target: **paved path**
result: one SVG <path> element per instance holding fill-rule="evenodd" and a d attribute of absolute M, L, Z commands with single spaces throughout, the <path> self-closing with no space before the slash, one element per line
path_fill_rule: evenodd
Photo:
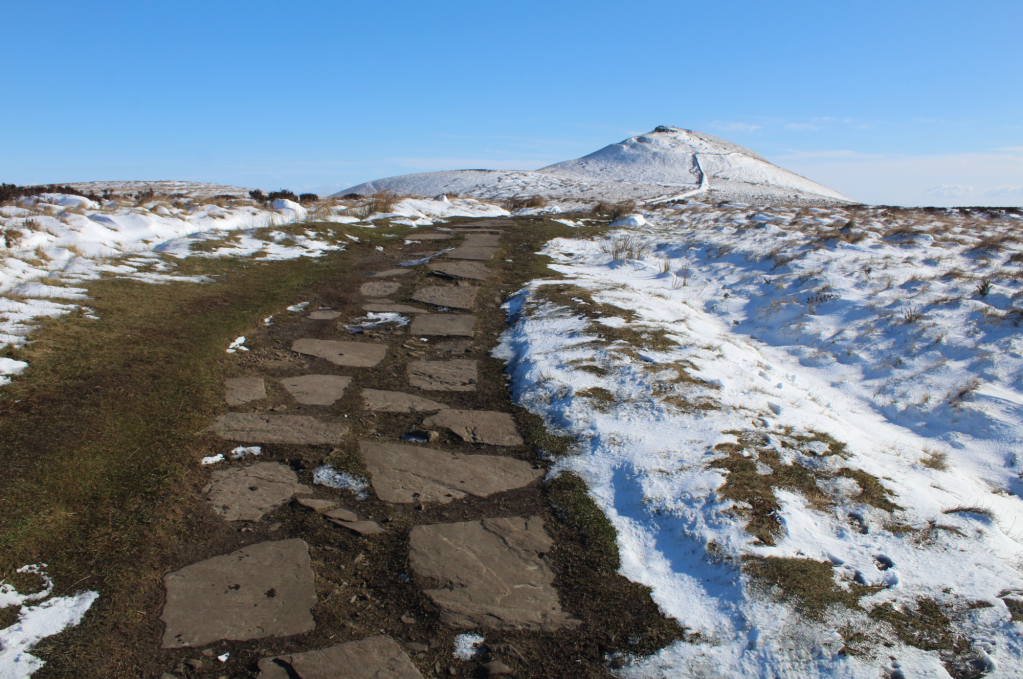
<path fill-rule="evenodd" d="M 498 305 L 498 299 L 480 299 L 478 284 L 494 275 L 489 262 L 500 247 L 501 231 L 479 222 L 466 229 L 420 235 L 421 240 L 461 239 L 443 259 L 423 265 L 367 271 L 367 281 L 352 293 L 362 311 L 409 314 L 408 327 L 383 325 L 354 336 L 343 323 L 344 312 L 326 308 L 307 311 L 308 336 L 291 337 L 292 369 L 281 376 L 279 359 L 266 374 L 249 374 L 225 381 L 225 404 L 233 409 L 210 423 L 210 431 L 225 441 L 259 445 L 262 457 L 232 456 L 212 471 L 206 494 L 211 510 L 242 531 L 257 531 L 276 511 L 298 511 L 308 531 L 340 530 L 334 539 L 360 552 L 357 556 L 336 551 L 343 564 L 310 557 L 310 547 L 304 539 L 263 540 L 165 574 L 164 649 L 199 648 L 203 656 L 164 676 L 203 675 L 221 665 L 230 670 L 230 655 L 221 654 L 226 643 L 262 639 L 278 652 L 263 653 L 257 673 L 262 679 L 450 676 L 471 673 L 474 666 L 430 659 L 453 657 L 428 643 L 395 639 L 345 620 L 353 639 L 330 644 L 315 636 L 314 608 L 341 596 L 358 606 L 361 594 L 344 594 L 344 576 L 368 553 L 393 540 L 393 564 L 408 564 L 387 576 L 408 583 L 420 611 L 432 612 L 434 623 L 455 632 L 497 630 L 553 631 L 579 624 L 563 607 L 546 557 L 552 542 L 539 517 L 509 516 L 498 496 L 539 483 L 544 470 L 523 459 L 523 440 L 510 413 L 472 407 L 482 383 L 477 359 L 465 357 L 480 339 L 476 314 L 482 304 Z M 368 475 L 368 489 L 385 507 L 414 506 L 423 517 L 430 508 L 472 499 L 477 520 L 446 522 L 420 520 L 402 528 L 378 520 L 349 492 L 323 485 L 312 487 L 299 482 L 304 449 L 319 446 L 347 450 Z M 478 676 L 510 673 L 525 657 L 508 643 L 504 654 L 493 651 L 475 665 Z M 380 417 L 402 418 L 410 432 L 401 441 L 396 430 L 381 434 L 364 424 Z M 385 609 L 411 628 L 421 624 L 410 612 Z M 381 373 L 394 376 L 394 389 L 371 388 Z M 439 308 L 434 310 L 404 304 L 397 296 Z M 244 668 L 235 667 L 223 676 L 244 675 Z M 414 276 L 415 269 L 431 271 L 430 276 Z"/>

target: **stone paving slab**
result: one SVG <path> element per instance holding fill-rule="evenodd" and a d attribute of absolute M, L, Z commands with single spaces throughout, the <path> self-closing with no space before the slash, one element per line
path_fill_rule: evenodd
<path fill-rule="evenodd" d="M 364 342 L 357 342 L 330 340 L 299 339 L 292 343 L 292 351 L 302 354 L 322 358 L 336 365 L 352 367 L 372 367 L 381 361 L 386 354 L 387 345 Z"/>
<path fill-rule="evenodd" d="M 383 278 L 403 275 L 410 273 L 412 269 L 408 268 L 394 268 L 373 273 L 368 275 L 372 278 Z"/>
<path fill-rule="evenodd" d="M 432 241 L 443 240 L 450 240 L 453 235 L 441 233 L 413 233 L 406 236 L 406 240 Z"/>
<path fill-rule="evenodd" d="M 541 556 L 551 550 L 552 543 L 539 518 L 490 518 L 472 522 L 416 526 L 411 530 L 409 558 L 412 568 L 420 577 L 429 578 L 442 584 L 442 588 L 425 590 L 424 594 L 439 608 L 441 622 L 456 629 L 492 628 L 497 629 L 522 629 L 551 631 L 579 623 L 562 611 L 554 585 L 554 574 Z"/>
<path fill-rule="evenodd" d="M 304 375 L 300 376 L 283 378 L 279 381 L 298 403 L 309 405 L 331 405 L 341 398 L 352 379 L 351 377 L 331 375 Z"/>
<path fill-rule="evenodd" d="M 401 304 L 390 302 L 369 301 L 362 306 L 363 310 L 368 312 L 385 313 L 400 313 L 417 314 L 428 313 L 427 309 Z"/>
<path fill-rule="evenodd" d="M 502 412 L 446 409 L 424 420 L 423 427 L 432 428 L 447 428 L 465 441 L 472 443 L 506 446 L 520 446 L 524 443 L 517 431 L 514 420 L 510 414 Z"/>
<path fill-rule="evenodd" d="M 411 362 L 408 366 L 408 378 L 410 385 L 424 390 L 437 391 L 454 391 L 461 392 L 476 391 L 477 378 L 477 361 L 469 359 L 454 359 L 446 361 L 431 361 Z"/>
<path fill-rule="evenodd" d="M 309 313 L 308 318 L 312 320 L 333 320 L 343 315 L 342 312 L 326 309 L 322 310 L 316 310 Z"/>
<path fill-rule="evenodd" d="M 427 265 L 429 269 L 438 275 L 445 277 L 478 280 L 482 280 L 494 276 L 493 272 L 483 264 L 479 262 L 465 261 L 445 261 L 443 262 L 433 262 Z"/>
<path fill-rule="evenodd" d="M 533 469 L 529 463 L 508 457 L 483 455 L 466 455 L 416 446 L 360 441 L 360 447 L 367 469 L 371 475 L 371 486 L 382 501 L 406 504 L 436 502 L 445 504 L 469 495 L 485 497 L 495 493 L 526 486 L 544 474 L 543 469 Z"/>
<path fill-rule="evenodd" d="M 301 506 L 311 509 L 319 513 L 323 513 L 338 507 L 338 503 L 331 500 L 303 497 L 297 499 L 297 503 Z"/>
<path fill-rule="evenodd" d="M 474 333 L 473 329 L 477 318 L 473 315 L 451 314 L 421 314 L 412 321 L 409 331 L 411 335 L 463 337 L 473 337 Z"/>
<path fill-rule="evenodd" d="M 462 243 L 462 247 L 491 247 L 496 248 L 500 247 L 500 235 L 481 233 L 469 233 L 464 236 Z"/>
<path fill-rule="evenodd" d="M 387 297 L 397 292 L 400 288 L 402 284 L 395 282 L 374 281 L 362 284 L 360 288 L 360 293 L 368 297 Z"/>
<path fill-rule="evenodd" d="M 305 445 L 340 444 L 349 429 L 345 425 L 322 422 L 312 417 L 271 413 L 227 413 L 218 417 L 210 427 L 211 431 L 226 440 L 250 443 Z"/>
<path fill-rule="evenodd" d="M 347 529 L 364 536 L 373 535 L 386 532 L 377 522 L 365 520 L 347 521 L 336 519 L 329 519 L 333 524 Z"/>
<path fill-rule="evenodd" d="M 258 462 L 248 466 L 233 466 L 212 471 L 207 500 L 213 510 L 227 521 L 258 521 L 266 514 L 288 501 L 296 494 L 312 494 L 312 489 L 298 482 L 296 474 L 290 467 L 274 462 Z"/>
<path fill-rule="evenodd" d="M 225 388 L 225 400 L 228 405 L 235 406 L 242 405 L 249 402 L 259 400 L 266 398 L 266 394 L 265 385 L 262 377 L 243 377 L 239 378 L 232 378 L 224 380 Z"/>
<path fill-rule="evenodd" d="M 491 247 L 480 247 L 461 246 L 445 254 L 448 259 L 461 260 L 490 261 L 499 248 Z"/>
<path fill-rule="evenodd" d="M 258 679 L 422 679 L 422 675 L 399 644 L 389 637 L 381 635 L 309 652 L 260 659 Z"/>
<path fill-rule="evenodd" d="M 317 602 L 307 543 L 302 540 L 291 540 L 258 543 L 228 554 L 205 560 L 164 576 L 166 600 L 160 619 L 166 624 L 161 646 L 170 648 L 202 646 L 222 639 L 240 641 L 274 636 L 279 637 L 303 633 L 315 629 L 315 623 L 310 610 Z"/>
<path fill-rule="evenodd" d="M 429 286 L 421 288 L 411 296 L 414 300 L 438 306 L 462 309 L 472 309 L 478 291 L 477 287 L 470 285 L 443 285 L 441 286 Z"/>
<path fill-rule="evenodd" d="M 362 394 L 365 409 L 374 411 L 406 413 L 410 412 L 433 411 L 445 409 L 450 406 L 429 399 L 401 392 L 367 389 L 363 389 Z"/>

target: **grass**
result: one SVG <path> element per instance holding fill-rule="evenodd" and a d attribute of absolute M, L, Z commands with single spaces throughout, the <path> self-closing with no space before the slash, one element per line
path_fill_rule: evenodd
<path fill-rule="evenodd" d="M 859 607 L 859 600 L 884 588 L 870 587 L 853 584 L 846 589 L 835 583 L 832 564 L 808 559 L 773 557 L 746 557 L 743 562 L 743 571 L 754 580 L 754 585 L 765 593 L 790 603 L 808 618 L 821 620 L 828 609 L 835 606 L 843 606 L 851 609 Z"/>
<path fill-rule="evenodd" d="M 594 407 L 598 410 L 605 412 L 612 410 L 617 405 L 618 401 L 610 391 L 600 387 L 592 387 L 587 389 L 576 392 L 576 396 L 583 397 L 591 400 Z"/>
<path fill-rule="evenodd" d="M 231 367 L 223 348 L 253 322 L 289 303 L 298 292 L 334 283 L 345 260 L 344 252 L 317 259 L 251 265 L 229 259 L 183 261 L 178 272 L 220 274 L 215 284 L 152 285 L 126 280 L 105 280 L 89 283 L 90 305 L 103 320 L 98 322 L 71 315 L 47 321 L 29 346 L 3 354 L 30 362 L 29 370 L 0 394 L 0 458 L 5 470 L 0 488 L 0 580 L 22 564 L 47 561 L 59 592 L 94 587 L 103 593 L 88 615 L 89 634 L 72 633 L 39 646 L 43 658 L 53 654 L 53 672 L 76 657 L 77 675 L 141 674 L 141 668 L 131 666 L 132 628 L 146 620 L 143 611 L 158 608 L 162 594 L 160 575 L 174 559 L 174 545 L 212 534 L 200 497 L 196 459 L 209 453 L 211 443 L 201 434 L 221 404 L 220 381 Z"/>
<path fill-rule="evenodd" d="M 600 243 L 599 250 L 613 261 L 642 260 L 652 252 L 652 244 L 640 236 L 631 234 L 612 237 Z"/>
<path fill-rule="evenodd" d="M 773 545 L 783 529 L 778 516 L 780 505 L 774 491 L 779 488 L 796 492 L 803 496 L 810 507 L 822 511 L 834 505 L 836 501 L 823 491 L 817 481 L 833 478 L 834 474 L 821 470 L 807 468 L 797 463 L 783 465 L 780 454 L 768 445 L 762 435 L 755 432 L 730 431 L 740 442 L 718 444 L 715 449 L 726 454 L 711 465 L 728 471 L 725 482 L 718 491 L 721 497 L 738 502 L 737 512 L 746 519 L 746 531 L 757 538 L 761 544 Z M 901 508 L 891 500 L 891 493 L 874 477 L 863 471 L 846 467 L 838 471 L 837 475 L 856 480 L 861 492 L 851 500 L 891 512 Z M 844 455 L 845 445 L 824 434 L 815 433 L 809 436 L 771 435 L 782 441 L 782 445 L 797 448 L 799 444 L 815 441 L 828 443 L 827 455 Z M 769 473 L 758 473 L 757 460 L 771 469 Z M 745 457 L 744 452 L 755 452 L 756 456 Z"/>

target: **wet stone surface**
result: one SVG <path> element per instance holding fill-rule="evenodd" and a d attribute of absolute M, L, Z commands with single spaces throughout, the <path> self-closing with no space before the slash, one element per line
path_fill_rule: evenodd
<path fill-rule="evenodd" d="M 344 425 L 322 422 L 312 417 L 269 413 L 227 413 L 217 418 L 211 426 L 211 431 L 226 440 L 250 443 L 273 443 L 299 445 L 339 444 L 349 430 Z"/>
<path fill-rule="evenodd" d="M 248 466 L 233 466 L 212 471 L 207 500 L 214 511 L 228 521 L 258 521 L 266 514 L 288 501 L 296 494 L 312 494 L 312 489 L 299 483 L 296 474 L 289 467 L 275 462 L 258 462 Z"/>
<path fill-rule="evenodd" d="M 514 420 L 509 414 L 501 412 L 447 409 L 422 421 L 425 428 L 447 428 L 465 441 L 472 443 L 505 446 L 523 446 L 523 441 L 516 428 Z"/>
<path fill-rule="evenodd" d="M 405 413 L 423 411 L 434 411 L 449 408 L 445 404 L 421 397 L 401 392 L 367 389 L 363 389 L 362 394 L 364 405 L 367 410 L 387 412 Z"/>
<path fill-rule="evenodd" d="M 360 441 L 360 449 L 371 477 L 371 486 L 382 501 L 408 504 L 433 502 L 446 503 L 470 495 L 482 497 L 528 485 L 544 474 L 543 470 L 533 468 L 529 463 L 507 457 L 483 455 L 465 455 L 415 446 Z"/>
<path fill-rule="evenodd" d="M 306 405 L 314 405 L 329 406 L 342 397 L 352 378 L 347 376 L 325 375 L 303 375 L 301 376 L 283 378 L 279 381 L 297 402 Z"/>
<path fill-rule="evenodd" d="M 242 405 L 246 403 L 266 398 L 266 393 L 264 381 L 262 377 L 242 377 L 240 378 L 232 378 L 224 380 L 225 388 L 225 400 L 229 406 L 235 406 Z"/>
<path fill-rule="evenodd" d="M 387 345 L 364 342 L 356 342 L 332 340 L 304 339 L 294 340 L 291 349 L 297 353 L 321 358 L 339 366 L 358 367 L 372 367 L 381 361 L 386 354 Z"/>
<path fill-rule="evenodd" d="M 442 583 L 442 588 L 425 590 L 424 594 L 441 610 L 441 622 L 456 629 L 492 628 L 499 629 L 536 629 L 550 631 L 576 624 L 561 608 L 557 593 L 553 586 L 554 575 L 542 556 L 551 550 L 552 543 L 539 518 L 489 518 L 471 522 L 417 526 L 410 533 L 409 561 L 417 575 Z"/>
<path fill-rule="evenodd" d="M 317 650 L 262 659 L 259 663 L 258 679 L 423 679 L 421 674 L 398 643 L 389 637 L 381 635 Z"/>
<path fill-rule="evenodd" d="M 469 359 L 454 359 L 446 361 L 423 361 L 410 363 L 408 367 L 408 377 L 410 385 L 424 390 L 441 391 L 476 391 L 477 378 L 477 361 Z"/>
<path fill-rule="evenodd" d="M 299 539 L 281 541 L 258 543 L 228 554 L 204 560 L 164 576 L 166 600 L 161 619 L 166 624 L 162 644 L 164 648 L 200 646 L 221 640 L 243 640 L 299 634 L 316 628 L 310 610 L 317 602 L 307 543 Z"/>

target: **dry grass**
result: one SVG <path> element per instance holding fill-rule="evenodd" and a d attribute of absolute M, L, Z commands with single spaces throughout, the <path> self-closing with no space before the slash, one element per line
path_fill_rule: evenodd
<path fill-rule="evenodd" d="M 637 207 L 635 202 L 631 201 L 623 201 L 615 203 L 609 203 L 601 201 L 595 204 L 592 209 L 592 215 L 606 218 L 613 222 L 627 215 L 634 213 Z"/>
<path fill-rule="evenodd" d="M 511 211 L 530 208 L 541 208 L 547 206 L 547 199 L 543 196 L 536 195 L 528 197 L 516 197 L 504 201 L 504 206 Z"/>
<path fill-rule="evenodd" d="M 402 199 L 392 191 L 382 191 L 371 196 L 365 207 L 368 211 L 367 215 L 376 213 L 385 214 L 391 213 L 395 204 Z"/>
<path fill-rule="evenodd" d="M 613 261 L 641 260 L 652 252 L 652 244 L 641 236 L 630 234 L 620 236 L 616 236 L 601 243 L 599 249 Z"/>

